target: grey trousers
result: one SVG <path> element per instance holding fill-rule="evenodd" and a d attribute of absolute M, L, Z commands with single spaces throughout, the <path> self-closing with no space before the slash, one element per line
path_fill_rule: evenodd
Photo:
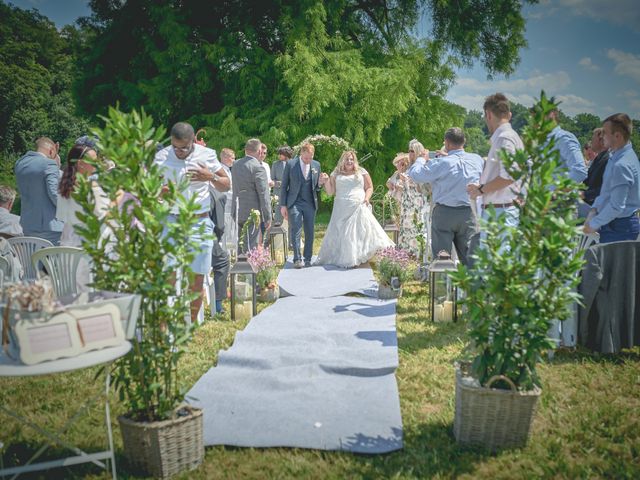
<path fill-rule="evenodd" d="M 44 239 L 50 241 L 54 246 L 58 246 L 60 241 L 61 233 L 63 232 L 51 231 L 28 231 L 24 230 L 24 236 L 36 237 Z"/>
<path fill-rule="evenodd" d="M 469 206 L 455 207 L 451 207 L 440 204 L 436 204 L 432 214 L 431 232 L 432 238 L 431 243 L 433 258 L 436 258 L 439 252 L 443 250 L 451 254 L 452 244 L 455 246 L 459 259 L 464 265 L 468 265 L 469 242 L 475 233 L 475 222 L 471 208 Z"/>

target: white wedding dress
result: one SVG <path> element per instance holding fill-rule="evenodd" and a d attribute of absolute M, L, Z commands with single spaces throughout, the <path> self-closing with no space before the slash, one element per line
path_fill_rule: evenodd
<path fill-rule="evenodd" d="M 346 268 L 357 266 L 371 259 L 378 250 L 395 245 L 391 240 L 376 219 L 368 206 L 363 203 L 365 196 L 363 175 L 369 175 L 362 167 L 359 175 L 336 175 L 335 180 L 336 189 L 332 215 L 317 258 L 317 264 L 326 265 L 334 265 Z"/>

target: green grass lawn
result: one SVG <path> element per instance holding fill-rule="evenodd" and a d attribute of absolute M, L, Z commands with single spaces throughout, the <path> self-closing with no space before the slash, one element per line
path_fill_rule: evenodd
<path fill-rule="evenodd" d="M 457 446 L 452 433 L 454 406 L 454 360 L 459 356 L 466 339 L 464 323 L 431 324 L 426 321 L 426 288 L 413 282 L 407 286 L 398 304 L 397 324 L 400 364 L 397 373 L 404 429 L 404 449 L 394 453 L 376 456 L 282 448 L 262 449 L 216 447 L 207 449 L 204 464 L 196 471 L 187 473 L 177 478 L 190 479 L 241 478 L 402 478 L 451 478 L 640 478 L 640 349 L 613 357 L 596 355 L 585 352 L 558 352 L 554 359 L 540 367 L 543 389 L 530 442 L 526 448 L 493 454 Z M 81 372 L 21 380 L 3 380 L 0 390 L 0 400 L 11 409 L 31 411 L 30 418 L 59 426 L 64 424 L 66 412 L 103 386 L 93 380 L 97 369 Z M 244 328 L 245 323 L 233 322 L 227 317 L 211 319 L 199 329 L 181 366 L 184 383 L 190 386 L 216 362 L 217 351 L 231 345 L 236 331 Z M 6 417 L 1 417 L 0 441 L 5 443 L 5 465 L 14 463 L 17 457 L 23 461 L 38 448 L 40 437 Z M 97 451 L 105 442 L 99 408 L 93 408 L 88 421 L 71 431 L 69 438 L 88 451 Z M 95 467 L 77 466 L 23 478 L 109 478 Z M 113 411 L 119 478 L 142 478 L 130 472 L 122 455 L 122 445 L 115 417 L 124 412 L 114 395 Z M 56 448 L 49 455 L 60 453 Z"/>

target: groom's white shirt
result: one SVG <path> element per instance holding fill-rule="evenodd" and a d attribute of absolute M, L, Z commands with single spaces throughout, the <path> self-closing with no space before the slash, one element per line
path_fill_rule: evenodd
<path fill-rule="evenodd" d="M 309 172 L 310 168 L 310 163 L 308 164 L 306 164 L 300 157 L 299 162 L 304 180 L 306 180 L 308 177 Z"/>

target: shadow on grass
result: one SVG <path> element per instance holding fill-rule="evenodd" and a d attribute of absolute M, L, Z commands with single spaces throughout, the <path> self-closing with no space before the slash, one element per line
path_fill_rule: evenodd
<path fill-rule="evenodd" d="M 465 338 L 466 326 L 462 321 L 457 323 L 431 323 L 427 324 L 428 330 L 422 331 L 404 331 L 402 328 L 398 329 L 398 349 L 404 352 L 413 353 L 422 350 L 432 348 L 440 349 L 460 342 L 462 338 Z"/>
<path fill-rule="evenodd" d="M 435 476 L 449 478 L 474 472 L 475 464 L 495 455 L 480 448 L 465 448 L 458 446 L 453 435 L 453 428 L 451 423 L 422 423 L 404 432 L 404 446 L 402 450 L 384 455 L 371 456 L 359 455 L 358 462 L 365 464 L 364 478 L 393 478 L 406 476 L 413 478 L 431 478 Z"/>
<path fill-rule="evenodd" d="M 627 349 L 615 354 L 606 354 L 592 351 L 584 347 L 580 346 L 574 349 L 567 349 L 563 348 L 556 350 L 553 358 L 547 363 L 554 364 L 568 364 L 581 363 L 588 361 L 593 363 L 622 365 L 627 362 L 640 362 L 640 347 L 635 347 L 631 349 Z"/>
<path fill-rule="evenodd" d="M 85 463 L 22 474 L 17 478 L 28 480 L 64 480 L 89 477 L 94 478 L 98 477 L 111 478 L 111 465 L 108 472 L 93 463 Z M 11 468 L 24 465 L 46 442 L 40 443 L 36 441 L 23 441 L 6 445 L 2 455 L 4 468 Z M 75 452 L 60 446 L 49 446 L 45 452 L 32 463 L 34 464 L 75 456 Z M 115 456 L 117 475 L 119 479 L 128 477 L 123 475 L 127 467 L 125 458 L 116 451 Z M 104 445 L 94 445 L 88 446 L 81 443 L 76 446 L 88 454 L 107 450 L 106 437 Z M 8 476 L 0 478 L 14 478 Z M 105 459 L 99 461 L 104 463 Z"/>

